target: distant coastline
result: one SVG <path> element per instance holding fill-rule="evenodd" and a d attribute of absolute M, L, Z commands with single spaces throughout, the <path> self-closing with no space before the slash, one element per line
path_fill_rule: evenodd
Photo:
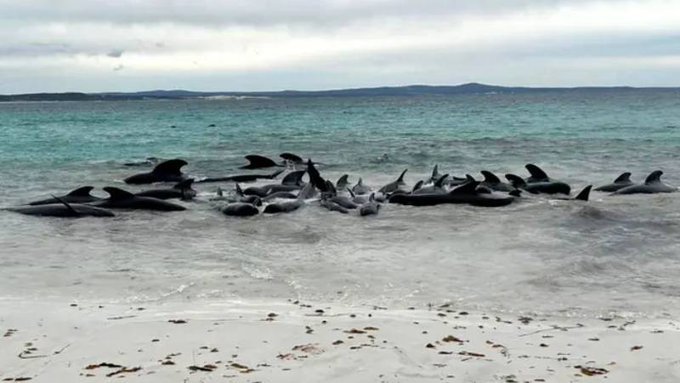
<path fill-rule="evenodd" d="M 407 86 L 361 88 L 309 91 L 286 90 L 281 91 L 237 92 L 233 91 L 213 92 L 207 92 L 180 90 L 158 90 L 135 92 L 113 92 L 91 93 L 74 92 L 54 93 L 37 93 L 0 95 L 0 102 L 61 101 L 115 101 L 155 99 L 162 100 L 200 99 L 284 98 L 339 97 L 421 96 L 426 95 L 490 94 L 507 94 L 549 92 L 595 92 L 618 91 L 657 91 L 680 92 L 680 87 L 630 87 L 626 86 L 604 87 L 513 87 L 498 86 L 476 83 L 469 83 L 460 85 L 446 86 L 413 85 Z"/>

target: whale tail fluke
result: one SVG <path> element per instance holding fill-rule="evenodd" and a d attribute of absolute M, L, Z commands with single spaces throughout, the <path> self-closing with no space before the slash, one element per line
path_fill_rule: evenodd
<path fill-rule="evenodd" d="M 574 199 L 574 200 L 587 201 L 589 200 L 589 195 L 592 188 L 592 185 L 587 185 Z"/>

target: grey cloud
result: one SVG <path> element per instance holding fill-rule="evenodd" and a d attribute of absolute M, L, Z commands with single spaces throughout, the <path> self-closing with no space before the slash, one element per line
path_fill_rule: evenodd
<path fill-rule="evenodd" d="M 120 49 L 115 49 L 110 51 L 105 55 L 112 58 L 119 58 L 123 56 L 124 50 Z"/>

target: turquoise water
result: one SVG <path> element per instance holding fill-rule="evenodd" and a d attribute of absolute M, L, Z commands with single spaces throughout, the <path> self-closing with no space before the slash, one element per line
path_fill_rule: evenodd
<path fill-rule="evenodd" d="M 595 193 L 588 206 L 538 199 L 497 210 L 464 207 L 426 208 L 386 207 L 376 219 L 338 216 L 312 206 L 288 217 L 258 217 L 244 222 L 223 217 L 208 200 L 218 185 L 200 185 L 201 198 L 184 213 L 166 215 L 133 212 L 110 221 L 37 219 L 0 211 L 0 239 L 3 255 L 0 264 L 0 293 L 9 296 L 64 295 L 112 300 L 219 299 L 226 297 L 296 297 L 364 303 L 415 304 L 452 301 L 464 306 L 503 310 L 561 312 L 590 315 L 612 311 L 649 315 L 675 310 L 680 290 L 680 246 L 676 238 L 680 222 L 680 195 L 615 197 Z M 353 183 L 361 176 L 376 188 L 391 180 L 405 167 L 409 185 L 426 176 L 434 164 L 457 176 L 485 169 L 524 174 L 523 165 L 531 161 L 578 189 L 590 183 L 606 184 L 626 170 L 638 181 L 654 169 L 663 169 L 666 182 L 680 186 L 680 94 L 668 91 L 576 91 L 518 95 L 489 94 L 439 97 L 323 98 L 106 102 L 0 103 L 0 206 L 10 206 L 86 184 L 123 186 L 121 179 L 140 170 L 122 165 L 148 157 L 183 158 L 191 163 L 184 170 L 195 176 L 219 176 L 236 173 L 246 154 L 257 153 L 274 157 L 286 150 L 327 164 L 322 173 L 332 179 L 348 172 Z"/>

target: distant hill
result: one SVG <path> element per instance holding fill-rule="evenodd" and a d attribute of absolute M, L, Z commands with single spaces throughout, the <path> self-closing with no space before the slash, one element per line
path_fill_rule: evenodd
<path fill-rule="evenodd" d="M 634 90 L 676 91 L 680 93 L 680 88 L 645 88 L 623 87 L 590 87 L 556 88 L 508 87 L 489 85 L 477 83 L 470 83 L 461 85 L 449 86 L 411 85 L 409 86 L 362 88 L 314 91 L 301 91 L 291 90 L 263 92 L 199 92 L 183 90 L 158 90 L 135 92 L 81 93 L 76 92 L 60 93 L 40 93 L 28 94 L 0 95 L 0 101 L 94 101 L 117 100 L 168 99 L 188 99 L 212 97 L 267 97 L 271 98 L 312 97 L 364 97 L 397 96 L 446 95 L 471 94 L 508 93 L 552 92 L 570 92 L 581 91 L 592 92 Z"/>

